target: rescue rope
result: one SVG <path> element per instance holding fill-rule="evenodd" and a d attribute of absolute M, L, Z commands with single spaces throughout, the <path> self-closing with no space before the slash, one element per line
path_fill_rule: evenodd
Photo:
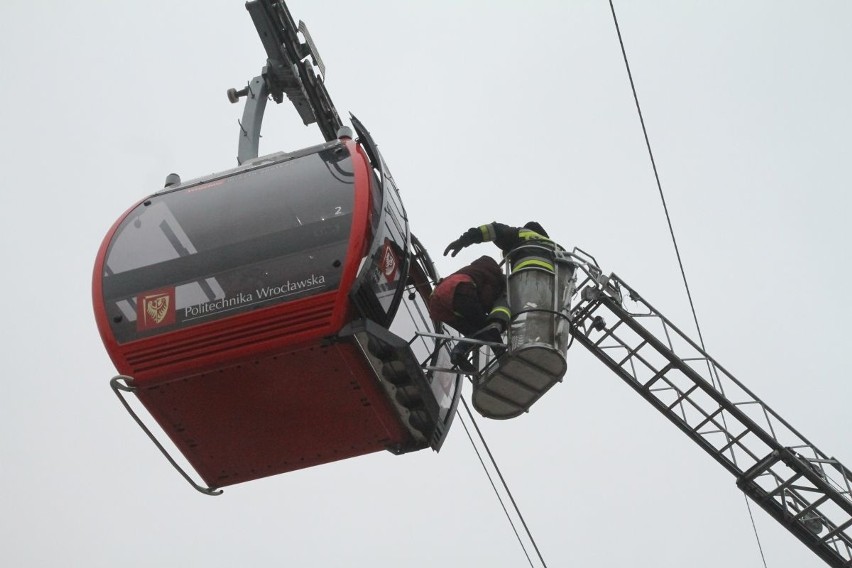
<path fill-rule="evenodd" d="M 502 474 L 467 403 L 463 394 L 461 400 L 468 416 L 497 474 L 528 537 L 543 567 L 548 568 L 538 547 Z M 480 452 L 476 445 L 465 421 L 459 412 L 458 416 L 476 453 L 502 508 L 531 567 L 533 566 L 532 560 L 511 517 L 490 473 L 487 468 Z"/>
<path fill-rule="evenodd" d="M 699 340 L 702 350 L 706 352 L 705 345 L 681 256 L 674 232 L 672 223 L 663 191 L 656 163 L 654 157 L 632 74 L 628 60 L 625 47 L 612 0 L 608 0 L 611 10 L 626 69 L 650 159 L 654 175 L 677 259 L 678 264 L 682 277 Z M 743 495 L 764 567 L 767 565 L 763 550 L 748 497 Z M 711 373 L 715 387 L 715 374 Z"/>

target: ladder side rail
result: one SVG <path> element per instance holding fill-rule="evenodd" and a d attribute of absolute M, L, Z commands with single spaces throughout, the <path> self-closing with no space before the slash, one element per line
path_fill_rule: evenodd
<path fill-rule="evenodd" d="M 778 445 L 771 436 L 761 435 L 763 443 L 767 445 L 755 453 L 741 441 L 746 433 L 754 431 L 764 433 L 720 393 L 703 377 L 672 352 L 672 343 L 665 343 L 641 325 L 637 319 L 621 308 L 620 302 L 605 294 L 599 294 L 593 302 L 586 296 L 586 305 L 580 304 L 573 314 L 575 327 L 583 317 L 590 320 L 603 319 L 596 311 L 597 307 L 603 308 L 606 313 L 617 318 L 617 322 L 595 342 L 584 342 L 593 352 L 633 386 L 642 395 L 679 424 L 692 438 L 708 448 L 712 455 L 726 467 L 737 473 L 742 471 L 737 465 L 733 449 L 736 445 L 754 462 Z M 628 334 L 622 334 L 626 339 L 621 339 L 616 332 L 620 325 L 628 327 L 636 334 L 634 341 L 642 340 L 635 348 L 631 348 Z M 712 433 L 724 432 L 726 444 L 721 449 L 715 444 L 704 444 Z M 726 415 L 736 414 L 736 423 L 741 428 L 734 433 L 725 425 Z M 610 352 L 620 345 L 626 357 L 619 361 Z M 652 376 L 643 378 L 636 369 L 637 365 L 640 370 L 651 370 Z M 688 409 L 698 422 L 692 424 L 685 418 Z M 698 389 L 707 395 L 700 401 L 692 394 Z M 708 424 L 716 427 L 710 434 L 700 429 Z M 633 371 L 628 373 L 624 366 L 628 360 Z M 674 378 L 668 374 L 668 370 L 675 370 L 679 375 Z M 728 449 L 732 457 L 724 457 L 719 454 Z M 609 345 L 601 345 L 607 337 L 613 338 Z M 581 339 L 584 333 L 575 333 L 575 339 Z M 674 396 L 674 402 L 666 398 L 666 394 Z M 670 416 L 679 410 L 683 416 Z M 661 360 L 660 364 L 654 364 L 653 359 Z M 721 420 L 714 418 L 719 413 Z M 655 385 L 661 381 L 663 386 Z M 686 382 L 682 387 L 677 384 Z"/>
<path fill-rule="evenodd" d="M 657 319 L 664 328 L 667 334 L 672 333 L 695 353 L 694 361 L 706 360 L 711 374 L 710 381 L 714 388 L 724 399 L 732 401 L 737 408 L 744 411 L 751 406 L 758 407 L 758 412 L 745 412 L 749 417 L 761 426 L 760 434 L 766 433 L 783 447 L 789 447 L 796 450 L 800 458 L 805 460 L 814 468 L 819 469 L 822 476 L 833 484 L 835 489 L 851 503 L 849 490 L 852 478 L 848 469 L 835 458 L 830 458 L 737 379 L 678 328 L 654 308 L 619 277 L 612 275 L 611 279 L 618 287 L 628 290 L 628 295 L 640 304 L 644 309 L 640 317 Z M 609 297 L 611 302 L 618 302 L 618 298 Z M 714 377 L 720 386 L 715 387 Z M 825 467 L 830 464 L 835 464 L 833 468 Z M 668 346 L 675 351 L 670 341 Z"/>
<path fill-rule="evenodd" d="M 621 305 L 608 296 L 601 297 L 601 303 L 614 315 L 636 333 L 658 353 L 668 360 L 669 364 L 683 373 L 697 386 L 717 403 L 724 408 L 727 413 L 735 417 L 758 436 L 770 449 L 779 449 L 783 447 L 777 439 L 759 425 L 741 410 L 738 405 L 729 399 L 705 377 L 675 353 L 671 346 L 666 344 L 652 333 L 648 328 L 640 323 L 638 318 L 632 317 L 630 313 L 623 309 Z M 728 433 L 730 438 L 735 434 Z"/>
<path fill-rule="evenodd" d="M 669 408 L 668 404 L 653 394 L 634 376 L 585 335 L 580 333 L 574 336 L 575 340 L 587 349 L 603 363 L 619 376 L 632 388 L 664 415 L 682 431 L 700 446 L 730 472 L 737 476 L 740 472 L 736 465 L 722 454 L 716 451 L 716 448 L 701 435 L 695 432 L 686 421 L 682 420 L 678 415 Z"/>
<path fill-rule="evenodd" d="M 852 566 L 852 511 L 849 470 L 836 459 L 827 457 L 627 285 L 614 275 L 603 277 L 596 268 L 580 265 L 588 276 L 576 292 L 581 299 L 572 312 L 572 333 L 576 339 L 735 476 L 741 489 L 831 566 Z M 641 314 L 623 308 L 622 289 L 640 304 Z M 722 381 L 740 397 L 735 401 L 728 398 Z M 605 326 L 602 313 L 617 319 L 613 326 Z M 662 326 L 662 333 L 655 335 L 648 327 L 655 324 Z M 753 406 L 760 409 L 755 417 L 744 410 Z M 724 446 L 718 443 L 718 434 L 724 434 Z"/>
<path fill-rule="evenodd" d="M 745 400 L 731 401 L 728 395 L 721 388 L 717 389 L 714 384 L 705 385 L 704 390 L 718 401 L 729 401 L 736 410 L 735 417 L 739 420 L 743 414 L 755 425 L 751 429 L 768 444 L 778 443 L 777 447 L 789 447 L 795 449 L 799 458 L 805 460 L 822 478 L 830 483 L 835 491 L 845 499 L 844 510 L 852 502 L 849 498 L 850 471 L 835 458 L 829 458 L 821 451 L 727 371 L 649 304 L 643 300 L 624 282 L 614 277 L 614 281 L 629 291 L 632 296 L 644 304 L 649 313 L 639 314 L 642 318 L 653 317 L 661 321 L 668 334 L 668 330 L 680 337 L 683 342 L 691 346 L 697 356 L 694 360 L 707 360 L 709 367 L 717 372 L 719 379 L 726 379 L 729 385 L 734 385 L 739 393 L 746 396 Z M 610 310 L 635 331 L 640 328 L 645 329 L 632 314 L 623 309 L 619 301 L 611 296 L 604 295 L 601 301 L 610 303 Z M 757 416 L 745 414 L 741 410 L 747 405 L 756 405 L 761 409 Z M 783 440 L 777 431 L 782 425 L 788 438 Z M 764 422 L 768 432 L 761 427 L 760 422 Z M 670 341 L 666 345 L 674 352 Z M 728 407 L 725 411 L 733 411 Z M 825 467 L 832 464 L 833 468 Z"/>
<path fill-rule="evenodd" d="M 687 421 L 676 413 L 673 406 L 653 395 L 650 385 L 658 381 L 673 366 L 668 364 L 643 384 L 634 373 L 633 375 L 628 369 L 636 369 L 632 364 L 626 368 L 625 363 L 630 357 L 619 360 L 606 354 L 598 342 L 592 342 L 586 334 L 578 333 L 574 338 L 588 348 L 597 357 L 627 382 L 635 390 L 659 410 L 694 441 L 702 447 L 724 467 L 736 476 L 741 473 L 733 460 L 717 449 L 709 439 L 700 435 L 697 428 L 690 427 Z M 811 530 L 807 529 L 806 522 L 809 519 L 797 518 L 785 508 L 786 500 L 779 503 L 770 499 L 754 498 L 764 495 L 768 492 L 758 486 L 746 492 L 774 517 L 787 527 L 801 540 L 822 558 L 834 566 L 844 566 L 843 557 L 849 555 L 848 543 L 843 542 L 839 539 L 834 542 L 823 543 L 816 540 Z M 775 478 L 775 486 L 785 483 L 782 476 L 770 472 Z M 588 313 L 594 312 L 594 306 L 586 306 Z M 704 420 L 712 422 L 712 414 Z M 650 345 L 644 339 L 641 345 Z M 723 429 L 722 425 L 716 422 L 719 429 Z M 613 328 L 624 322 L 619 321 Z M 800 499 L 801 504 L 808 502 Z M 632 350 L 638 351 L 639 347 Z M 764 470 L 763 475 L 768 475 Z"/>
<path fill-rule="evenodd" d="M 706 382 L 691 370 L 684 373 L 683 368 L 690 369 L 682 364 L 676 365 L 670 360 L 661 360 L 660 351 L 665 352 L 669 350 L 646 331 L 634 339 L 635 347 L 626 334 L 618 335 L 618 330 L 629 326 L 631 318 L 622 310 L 623 319 L 601 331 L 602 337 L 594 338 L 575 327 L 574 338 L 619 376 L 693 440 L 702 447 L 724 467 L 737 477 L 743 473 L 733 458 L 720 451 L 715 437 L 700 429 L 707 424 L 711 424 L 725 436 L 724 443 L 729 444 L 741 435 L 742 431 L 732 432 L 715 416 L 719 414 L 718 404 L 725 410 L 737 410 L 732 405 L 713 399 L 710 405 L 686 394 L 695 385 L 707 387 Z M 618 317 L 618 312 L 612 312 L 602 297 L 583 306 L 587 318 L 599 317 L 601 312 Z M 681 399 L 678 404 L 689 404 L 692 410 L 693 422 L 684 417 L 688 410 L 681 409 L 682 415 L 672 403 L 672 398 Z M 775 449 L 764 442 L 764 446 L 757 452 L 746 448 L 747 455 L 764 455 Z M 678 384 L 683 382 L 667 376 L 672 370 L 679 373 L 689 381 L 683 387 Z M 663 389 L 653 387 L 662 381 L 671 396 L 667 398 Z M 607 345 L 607 337 L 611 338 Z"/>
<path fill-rule="evenodd" d="M 667 333 L 671 332 L 686 345 L 692 348 L 697 356 L 694 360 L 706 360 L 721 383 L 717 388 L 714 384 L 712 388 L 728 401 L 733 395 L 726 393 L 722 379 L 740 393 L 743 398 L 731 401 L 738 406 L 753 404 L 759 406 L 763 415 L 767 416 L 766 428 L 772 433 L 774 433 L 778 425 L 783 426 L 793 438 L 789 442 L 780 439 L 778 434 L 770 434 L 773 439 L 786 446 L 811 448 L 816 458 L 827 459 L 827 455 L 820 451 L 790 424 L 722 366 L 676 326 L 652 306 L 632 288 L 616 275 L 612 275 L 612 281 L 629 292 L 629 296 L 650 312 L 639 316 L 658 319 L 663 326 Z M 633 317 L 627 319 L 633 320 L 636 314 L 623 310 Z M 669 342 L 669 348 L 674 352 L 675 350 Z M 679 359 L 686 359 L 680 355 Z M 772 424 L 773 419 L 776 424 Z"/>
<path fill-rule="evenodd" d="M 772 453 L 737 480 L 737 486 L 783 526 L 831 566 L 852 567 L 852 533 L 846 530 L 852 525 L 852 517 L 838 507 L 838 493 L 828 484 L 812 484 L 806 473 L 815 471 L 798 458 L 792 450 L 786 448 Z M 761 476 L 771 474 L 779 478 L 790 476 L 786 481 L 773 488 L 760 483 Z M 811 501 L 812 496 L 817 497 Z"/>

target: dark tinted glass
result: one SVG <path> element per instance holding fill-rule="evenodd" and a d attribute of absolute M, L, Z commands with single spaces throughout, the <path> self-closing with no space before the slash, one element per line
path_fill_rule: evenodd
<path fill-rule="evenodd" d="M 332 290 L 339 285 L 351 225 L 354 196 L 354 178 L 348 150 L 342 144 L 318 152 L 257 167 L 208 182 L 151 197 L 124 220 L 109 247 L 103 283 L 104 295 L 113 331 L 120 342 Z"/>

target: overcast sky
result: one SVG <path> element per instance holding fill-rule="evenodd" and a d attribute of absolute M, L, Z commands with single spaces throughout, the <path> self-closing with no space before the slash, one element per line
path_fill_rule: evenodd
<path fill-rule="evenodd" d="M 516 567 L 528 564 L 458 421 L 439 455 L 429 450 L 399 457 L 380 453 L 230 487 L 219 498 L 200 496 L 177 475 L 122 409 L 107 385 L 115 371 L 98 336 L 91 308 L 91 272 L 100 242 L 113 222 L 131 205 L 159 188 L 173 170 L 188 179 L 235 166 L 241 105 L 229 105 L 224 92 L 258 75 L 266 57 L 242 1 L 158 0 L 120 2 L 4 0 L 0 5 L 0 160 L 5 181 L 0 197 L 4 371 L 0 394 L 0 564 L 7 566 L 206 566 L 467 566 Z M 708 352 L 827 454 L 852 465 L 848 303 L 852 144 L 852 4 L 844 1 L 629 1 L 614 2 Z M 401 187 L 413 229 L 446 274 L 494 246 L 471 247 L 454 259 L 439 256 L 445 245 L 468 227 L 492 221 L 520 224 L 536 218 L 560 243 L 588 251 L 686 331 L 694 328 L 608 4 L 602 0 L 361 2 L 291 0 L 291 13 L 307 23 L 327 67 L 327 86 L 342 117 L 354 112 L 371 130 Z M 520 419 L 479 423 L 549 566 L 763 567 L 745 502 L 731 476 L 579 345 L 573 346 L 566 379 Z M 823 566 L 820 560 L 755 505 L 751 508 L 769 568 Z M 318 129 L 303 127 L 291 106 L 268 106 L 260 153 L 296 149 L 322 141 Z"/>

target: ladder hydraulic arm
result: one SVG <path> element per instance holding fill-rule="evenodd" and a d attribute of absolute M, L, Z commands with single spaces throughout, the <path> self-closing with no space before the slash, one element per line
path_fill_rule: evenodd
<path fill-rule="evenodd" d="M 837 459 L 823 453 L 748 389 L 616 275 L 604 276 L 594 262 L 579 265 L 578 300 L 571 313 L 572 336 L 605 364 L 733 475 L 738 487 L 828 564 L 834 567 L 852 568 L 852 472 Z"/>

